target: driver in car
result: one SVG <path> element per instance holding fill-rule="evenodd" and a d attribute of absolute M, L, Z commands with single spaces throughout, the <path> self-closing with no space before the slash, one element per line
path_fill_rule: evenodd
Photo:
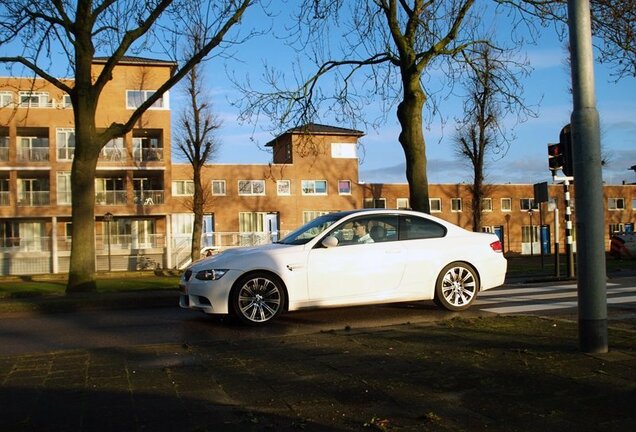
<path fill-rule="evenodd" d="M 374 241 L 368 232 L 366 224 L 359 221 L 354 221 L 352 226 L 354 233 L 354 240 L 358 243 L 373 243 Z"/>

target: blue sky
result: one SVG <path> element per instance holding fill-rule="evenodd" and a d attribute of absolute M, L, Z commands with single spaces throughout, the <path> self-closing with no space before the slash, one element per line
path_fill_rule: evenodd
<path fill-rule="evenodd" d="M 489 183 L 534 183 L 552 180 L 547 165 L 547 144 L 557 142 L 560 129 L 569 122 L 572 105 L 570 93 L 570 75 L 564 63 L 565 54 L 564 43 L 558 40 L 551 30 L 546 30 L 538 45 L 529 45 L 526 54 L 534 71 L 524 82 L 525 95 L 530 103 L 540 102 L 537 118 L 532 118 L 513 129 L 516 137 L 505 157 L 489 156 L 486 178 Z M 241 46 L 232 61 L 215 58 L 207 62 L 210 92 L 216 113 L 224 124 L 217 133 L 221 146 L 215 163 L 266 163 L 271 161 L 271 155 L 262 149 L 262 145 L 272 138 L 265 124 L 240 124 L 237 119 L 239 112 L 228 103 L 239 96 L 226 78 L 226 71 L 230 70 L 240 75 L 249 74 L 251 80 L 257 80 L 265 61 L 276 67 L 285 69 L 285 63 L 290 64 L 282 48 L 274 57 L 272 47 L 281 44 L 272 37 L 265 36 Z M 601 137 L 604 154 L 609 154 L 610 164 L 604 171 L 604 179 L 607 183 L 636 182 L 636 174 L 628 168 L 636 164 L 636 78 L 625 78 L 616 84 L 607 68 L 597 64 L 595 68 L 595 78 L 597 105 L 601 121 Z M 397 139 L 400 130 L 394 113 L 390 113 L 386 123 L 377 130 L 363 130 L 366 134 L 361 140 L 364 149 L 361 153 L 360 176 L 361 181 L 393 183 L 405 182 L 404 156 Z M 427 150 L 429 183 L 471 182 L 470 171 L 455 155 L 451 145 L 453 126 L 451 121 L 442 129 L 439 121 L 433 121 L 425 131 Z M 445 115 L 452 119 L 459 106 L 459 100 L 445 100 L 441 106 Z M 178 101 L 178 97 L 173 89 L 172 101 Z M 178 109 L 173 103 L 173 110 Z M 323 123 L 330 123 L 327 118 Z"/>

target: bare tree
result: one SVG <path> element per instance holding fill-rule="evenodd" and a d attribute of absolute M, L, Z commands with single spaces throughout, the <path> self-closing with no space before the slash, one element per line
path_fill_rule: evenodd
<path fill-rule="evenodd" d="M 378 106 L 385 115 L 395 109 L 400 127 L 399 140 L 405 156 L 411 206 L 418 210 L 429 212 L 427 165 L 424 126 L 439 113 L 439 102 L 453 93 L 454 79 L 463 67 L 464 51 L 487 42 L 494 48 L 510 48 L 527 42 L 538 34 L 537 25 L 541 22 L 562 22 L 565 0 L 500 0 L 478 4 L 473 0 L 426 1 L 422 0 L 303 0 L 297 20 L 298 26 L 291 38 L 300 55 L 309 57 L 317 67 L 306 74 L 300 65 L 292 69 L 292 78 L 269 67 L 263 75 L 269 89 L 261 92 L 248 85 L 243 88 L 245 96 L 241 106 L 245 120 L 263 115 L 273 120 L 278 130 L 309 123 L 324 113 L 335 116 L 338 123 L 373 122 L 368 120 L 370 106 Z M 510 22 L 513 28 L 529 32 L 523 35 L 501 35 L 501 42 L 482 37 L 490 24 L 489 17 Z M 442 86 L 434 87 L 433 74 L 447 78 Z M 382 115 L 377 121 L 382 122 L 387 119 Z M 337 28 L 341 32 L 337 35 L 332 34 Z M 628 57 L 630 50 L 621 51 Z M 528 25 L 516 27 L 519 22 Z"/>
<path fill-rule="evenodd" d="M 76 145 L 72 167 L 72 212 L 73 236 L 67 292 L 95 290 L 94 181 L 99 153 L 107 142 L 130 131 L 146 110 L 156 102 L 197 64 L 215 49 L 221 49 L 227 38 L 239 43 L 237 32 L 230 33 L 254 0 L 201 1 L 185 0 L 150 0 L 146 1 L 102 0 L 51 1 L 39 0 L 14 0 L 0 3 L 0 62 L 11 65 L 21 65 L 69 95 L 73 105 L 76 141 Z M 99 99 L 115 68 L 124 56 L 151 52 L 159 48 L 175 62 L 175 72 L 127 118 L 103 128 L 97 126 L 95 116 Z M 201 23 L 205 31 L 200 50 L 185 58 L 177 59 L 178 46 L 185 31 L 194 22 Z M 58 79 L 51 71 L 60 62 L 67 64 L 72 81 Z M 106 58 L 103 68 L 94 76 L 93 62 L 98 54 Z"/>
<path fill-rule="evenodd" d="M 198 65 L 190 70 L 184 82 L 184 89 L 188 99 L 188 103 L 179 116 L 176 132 L 177 136 L 175 142 L 177 148 L 186 158 L 192 166 L 194 190 L 191 209 L 194 214 L 191 251 L 192 262 L 200 258 L 202 229 L 205 206 L 209 203 L 211 196 L 208 182 L 207 189 L 201 173 L 205 164 L 213 160 L 219 144 L 213 133 L 220 127 L 220 123 L 212 111 L 211 103 L 205 92 L 204 82 L 205 78 L 203 68 Z M 197 51 L 201 42 L 201 36 L 195 27 L 191 36 L 193 51 Z"/>
<path fill-rule="evenodd" d="M 528 74 L 529 70 L 524 64 L 513 61 L 505 53 L 494 50 L 489 45 L 482 45 L 472 52 L 466 52 L 466 63 L 469 67 L 465 81 L 466 94 L 463 106 L 464 117 L 456 120 L 455 144 L 458 155 L 467 161 L 472 170 L 473 178 L 471 193 L 472 227 L 474 231 L 482 231 L 482 199 L 486 193 L 485 179 L 486 155 L 490 153 L 497 157 L 505 157 L 513 136 L 503 122 L 509 114 L 517 114 L 517 121 L 523 121 L 528 116 L 537 115 L 523 102 L 523 89 L 519 78 Z"/>
<path fill-rule="evenodd" d="M 598 60 L 610 66 L 617 80 L 636 76 L 636 0 L 590 0 L 593 36 Z M 568 20 L 567 9 L 568 0 L 495 0 L 497 3 L 511 5 L 517 10 L 530 19 L 538 17 L 543 25 L 561 24 L 556 27 L 563 39 L 567 39 L 567 24 Z"/>

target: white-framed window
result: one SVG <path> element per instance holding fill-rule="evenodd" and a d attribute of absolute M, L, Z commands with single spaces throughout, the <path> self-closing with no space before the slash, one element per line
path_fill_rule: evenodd
<path fill-rule="evenodd" d="M 441 198 L 429 198 L 429 202 L 431 213 L 438 213 L 442 212 L 442 202 Z"/>
<path fill-rule="evenodd" d="M 74 155 L 75 145 L 75 129 L 65 129 L 59 128 L 56 132 L 57 154 L 57 160 L 72 160 Z"/>
<path fill-rule="evenodd" d="M 501 206 L 501 211 L 504 212 L 510 212 L 512 209 L 512 199 L 510 198 L 501 198 L 500 204 Z"/>
<path fill-rule="evenodd" d="M 327 195 L 327 180 L 302 180 L 301 185 L 303 195 Z"/>
<path fill-rule="evenodd" d="M 57 173 L 57 205 L 71 205 L 71 172 L 61 171 Z"/>
<path fill-rule="evenodd" d="M 226 195 L 226 181 L 224 180 L 212 180 L 211 184 L 212 190 L 212 195 L 218 196 L 222 196 Z"/>
<path fill-rule="evenodd" d="M 409 209 L 410 207 L 409 198 L 397 198 L 396 201 L 396 208 L 399 209 Z"/>
<path fill-rule="evenodd" d="M 144 102 L 155 93 L 155 90 L 126 90 L 126 107 L 129 109 L 136 109 Z M 165 92 L 163 96 L 156 101 L 149 109 L 169 109 L 169 92 Z"/>
<path fill-rule="evenodd" d="M 331 143 L 331 152 L 332 158 L 357 158 L 356 145 L 355 143 Z"/>
<path fill-rule="evenodd" d="M 190 196 L 194 195 L 194 182 L 191 180 L 176 180 L 172 182 L 172 194 L 175 196 Z"/>
<path fill-rule="evenodd" d="M 62 96 L 61 106 L 64 108 L 72 108 L 72 103 L 70 95 L 66 94 Z"/>
<path fill-rule="evenodd" d="M 38 108 L 51 107 L 52 105 L 47 92 L 41 92 L 19 91 L 19 106 L 22 107 Z"/>
<path fill-rule="evenodd" d="M 339 180 L 338 183 L 338 189 L 339 195 L 351 195 L 351 181 L 349 180 Z"/>
<path fill-rule="evenodd" d="M 13 102 L 13 94 L 10 92 L 6 91 L 2 91 L 1 93 L 0 91 L 0 108 L 11 106 Z"/>
<path fill-rule="evenodd" d="M 462 202 L 461 198 L 452 198 L 451 201 L 451 212 L 462 212 Z"/>
<path fill-rule="evenodd" d="M 534 202 L 534 198 L 521 198 L 520 201 L 520 207 L 521 211 L 527 211 L 531 209 L 534 210 L 539 210 L 539 204 Z"/>
<path fill-rule="evenodd" d="M 329 212 L 331 211 L 316 210 L 312 210 L 310 211 L 303 211 L 303 224 L 307 223 L 323 215 L 331 213 Z"/>
<path fill-rule="evenodd" d="M 481 203 L 481 211 L 484 212 L 492 212 L 493 208 L 492 207 L 492 199 L 490 198 L 482 198 Z"/>
<path fill-rule="evenodd" d="M 265 195 L 265 180 L 239 180 L 238 185 L 239 195 L 248 196 L 260 195 L 259 196 Z"/>
<path fill-rule="evenodd" d="M 291 195 L 291 181 L 289 180 L 277 180 L 277 195 L 281 196 L 287 196 Z"/>
<path fill-rule="evenodd" d="M 608 198 L 608 210 L 611 211 L 620 211 L 625 209 L 624 198 Z"/>
<path fill-rule="evenodd" d="M 386 198 L 364 198 L 364 202 L 363 204 L 364 208 L 379 208 L 383 209 L 386 208 Z"/>

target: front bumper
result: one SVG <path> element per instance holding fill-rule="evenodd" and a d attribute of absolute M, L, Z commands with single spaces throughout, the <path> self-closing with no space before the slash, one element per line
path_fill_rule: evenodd
<path fill-rule="evenodd" d="M 212 281 L 202 281 L 198 280 L 193 277 L 187 282 L 183 278 L 180 282 L 180 289 L 181 293 L 178 305 L 182 308 L 197 310 L 209 314 L 228 314 L 229 310 L 229 298 L 232 286 L 236 280 L 242 273 L 238 271 L 234 271 L 230 270 L 220 279 Z"/>

